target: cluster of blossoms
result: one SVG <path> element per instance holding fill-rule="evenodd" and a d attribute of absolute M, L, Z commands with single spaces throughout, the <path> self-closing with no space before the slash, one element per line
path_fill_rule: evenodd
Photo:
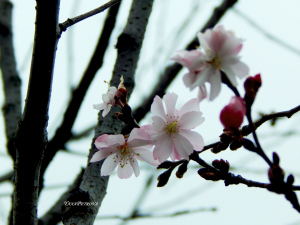
<path fill-rule="evenodd" d="M 171 157 L 172 160 L 176 160 L 184 159 L 189 160 L 189 155 L 195 150 L 202 150 L 204 145 L 202 136 L 196 132 L 190 130 L 203 123 L 204 119 L 200 111 L 198 102 L 196 98 L 192 99 L 185 104 L 178 111 L 175 107 L 178 96 L 174 93 L 167 93 L 162 99 L 157 95 L 151 107 L 152 119 L 153 123 L 142 127 L 133 129 L 128 138 L 121 135 L 110 135 L 104 134 L 97 138 L 94 145 L 99 149 L 93 156 L 90 162 L 96 162 L 106 158 L 102 166 L 101 172 L 101 176 L 106 176 L 111 174 L 118 165 L 117 171 L 119 178 L 129 178 L 134 172 L 135 176 L 139 176 L 139 169 L 137 160 L 143 160 L 152 165 L 157 166 L 162 162 Z M 149 150 L 155 145 L 153 152 Z M 163 100 L 165 104 L 164 108 Z"/>
<path fill-rule="evenodd" d="M 188 160 L 194 150 L 201 151 L 205 145 L 202 136 L 196 132 L 191 130 L 205 122 L 199 107 L 199 102 L 207 96 L 205 82 L 209 82 L 211 85 L 209 100 L 214 100 L 219 93 L 223 76 L 226 76 L 226 83 L 233 87 L 237 86 L 236 77 L 242 78 L 248 74 L 249 70 L 247 66 L 240 60 L 238 54 L 242 47 L 242 39 L 236 38 L 233 33 L 224 29 L 223 26 L 218 26 L 213 29 L 209 29 L 203 33 L 199 33 L 198 36 L 201 48 L 189 51 L 183 50 L 178 51 L 171 59 L 188 68 L 189 73 L 185 74 L 183 79 L 186 86 L 192 89 L 198 86 L 199 90 L 198 99 L 194 98 L 187 102 L 178 110 L 175 108 L 178 97 L 175 93 L 167 93 L 162 99 L 158 96 L 155 97 L 151 107 L 152 118 L 152 123 L 144 126 L 133 129 L 130 134 L 126 136 L 120 135 L 102 135 L 96 139 L 95 144 L 98 150 L 91 159 L 90 162 L 96 162 L 105 159 L 101 171 L 101 176 L 105 176 L 109 175 L 118 167 L 117 171 L 119 178 L 128 178 L 134 173 L 136 177 L 140 173 L 137 160 L 142 160 L 152 165 L 157 166 L 169 158 L 174 161 L 183 159 Z M 232 98 L 229 104 L 221 111 L 220 119 L 226 130 L 234 132 L 238 130 L 241 125 L 249 107 L 249 102 L 253 102 L 256 93 L 261 84 L 260 74 L 253 77 L 248 78 L 245 84 L 246 93 L 244 98 L 237 96 Z M 123 113 L 129 108 L 127 101 L 127 91 L 125 87 L 123 78 L 121 78 L 121 82 L 118 88 L 114 87 L 110 87 L 108 93 L 102 95 L 103 103 L 94 105 L 94 109 L 103 110 L 102 116 L 105 117 L 109 112 L 112 106 L 117 105 L 121 107 Z M 125 122 L 128 115 L 119 113 L 116 115 Z M 153 152 L 150 150 L 154 147 Z"/>
<path fill-rule="evenodd" d="M 209 82 L 211 86 L 209 99 L 212 100 L 219 94 L 221 86 L 221 71 L 225 72 L 229 80 L 233 86 L 237 86 L 236 77 L 242 78 L 249 74 L 249 67 L 240 61 L 238 54 L 242 48 L 242 39 L 236 38 L 231 31 L 226 31 L 223 26 L 219 25 L 212 29 L 208 29 L 203 33 L 198 33 L 198 38 L 201 45 L 199 49 L 189 51 L 183 50 L 178 51 L 171 59 L 188 68 L 189 73 L 185 74 L 183 80 L 186 86 L 192 90 L 199 85 L 199 92 L 198 99 L 201 100 L 207 97 L 207 93 L 205 85 L 205 82 Z"/>

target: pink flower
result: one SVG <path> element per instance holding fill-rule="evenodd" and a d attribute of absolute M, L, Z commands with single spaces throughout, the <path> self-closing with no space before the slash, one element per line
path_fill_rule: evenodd
<path fill-rule="evenodd" d="M 148 132 L 155 147 L 153 153 L 154 159 L 158 159 L 159 162 L 164 162 L 169 156 L 173 160 L 188 159 L 193 150 L 202 150 L 204 145 L 202 136 L 196 132 L 191 130 L 204 122 L 204 118 L 200 116 L 203 114 L 200 111 L 198 102 L 196 98 L 192 99 L 183 105 L 179 111 L 175 107 L 178 96 L 174 93 L 167 93 L 163 98 L 165 105 L 165 109 L 161 97 L 156 96 L 151 107 L 152 118 L 153 124 L 144 126 L 141 128 Z"/>
<path fill-rule="evenodd" d="M 141 129 L 134 128 L 130 134 L 129 138 L 127 140 L 122 134 L 116 135 L 108 135 L 106 134 L 102 135 L 95 140 L 95 146 L 100 150 L 96 152 L 91 159 L 90 162 L 96 162 L 106 158 L 102 166 L 101 171 L 101 176 L 107 176 L 111 174 L 115 169 L 118 166 L 117 172 L 120 179 L 129 178 L 134 173 L 136 177 L 139 176 L 140 172 L 137 160 L 143 160 L 155 166 L 159 165 L 158 161 L 154 160 L 152 152 L 148 150 L 152 147 L 149 136 L 146 132 Z"/>
<path fill-rule="evenodd" d="M 219 94 L 221 86 L 221 70 L 224 71 L 233 86 L 237 86 L 236 77 L 242 78 L 248 74 L 249 70 L 247 65 L 240 61 L 239 57 L 237 56 L 242 47 L 242 39 L 236 38 L 233 33 L 224 29 L 223 26 L 217 26 L 212 29 L 208 29 L 203 33 L 198 33 L 198 38 L 201 45 L 201 49 L 190 51 L 178 51 L 176 55 L 170 58 L 188 68 L 190 72 L 184 76 L 184 81 L 185 85 L 193 89 L 197 86 L 200 86 L 200 92 L 201 96 L 206 96 L 206 92 L 204 93 L 205 88 L 204 83 L 209 82 L 211 86 L 210 96 L 209 99 L 212 100 Z"/>
<path fill-rule="evenodd" d="M 115 105 L 115 98 L 114 100 L 117 90 L 117 88 L 115 87 L 110 87 L 108 93 L 102 95 L 102 99 L 104 103 L 96 104 L 93 105 L 93 108 L 99 110 L 103 110 L 102 115 L 104 117 L 108 114 L 111 108 L 111 107 Z"/>
<path fill-rule="evenodd" d="M 220 114 L 220 119 L 222 123 L 227 130 L 232 130 L 231 128 L 239 129 L 243 121 L 244 117 L 246 114 L 246 106 L 243 98 L 239 97 L 232 97 L 229 104 L 223 108 Z"/>
<path fill-rule="evenodd" d="M 185 50 L 178 50 L 175 55 L 173 55 L 170 59 L 175 61 L 176 62 L 189 69 L 189 73 L 185 74 L 183 78 L 184 83 L 187 87 L 191 87 L 196 80 L 197 74 L 198 73 L 199 73 L 201 69 L 203 69 L 206 65 L 205 61 L 203 61 L 203 64 L 199 64 L 199 65 L 200 66 L 191 68 L 191 66 L 196 59 L 203 57 L 203 53 L 198 50 L 193 50 L 189 51 Z M 200 85 L 199 84 L 198 100 L 200 101 L 207 97 L 207 93 L 206 88 L 204 84 Z"/>
<path fill-rule="evenodd" d="M 240 61 L 237 55 L 240 51 L 242 47 L 242 39 L 236 38 L 231 31 L 226 31 L 223 26 L 216 26 L 215 28 L 206 30 L 204 33 L 198 33 L 198 38 L 201 45 L 201 49 L 205 52 L 204 57 L 201 57 L 194 61 L 190 68 L 197 68 L 203 64 L 203 60 L 205 60 L 207 66 L 197 74 L 197 77 L 191 88 L 201 85 L 205 82 L 209 82 L 211 85 L 210 100 L 212 100 L 219 94 L 221 86 L 221 75 L 220 70 L 224 71 L 233 86 L 237 86 L 236 77 L 242 78 L 249 73 L 249 69 L 247 65 Z"/>

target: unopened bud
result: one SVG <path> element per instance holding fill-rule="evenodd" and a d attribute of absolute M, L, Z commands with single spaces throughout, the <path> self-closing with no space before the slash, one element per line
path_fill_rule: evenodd
<path fill-rule="evenodd" d="M 243 147 L 251 151 L 256 152 L 256 148 L 251 140 L 244 138 L 243 137 L 242 142 Z"/>
<path fill-rule="evenodd" d="M 238 130 L 243 121 L 244 117 L 246 113 L 246 108 L 245 103 L 243 99 L 239 97 L 232 97 L 230 103 L 221 110 L 220 117 L 221 123 L 224 125 L 225 129 L 233 131 L 235 129 L 237 129 Z"/>
<path fill-rule="evenodd" d="M 287 184 L 292 185 L 294 182 L 294 177 L 291 173 L 287 178 Z"/>
<path fill-rule="evenodd" d="M 214 160 L 212 163 L 213 166 L 221 171 L 221 172 L 228 173 L 229 171 L 230 164 L 229 163 L 226 159 L 226 161 L 222 159 L 220 160 Z"/>
<path fill-rule="evenodd" d="M 220 175 L 214 172 L 212 172 L 205 168 L 202 168 L 198 170 L 198 174 L 203 178 L 207 180 L 217 181 L 222 179 L 221 178 Z"/>
<path fill-rule="evenodd" d="M 177 178 L 181 179 L 186 172 L 187 171 L 187 167 L 188 161 L 183 163 L 179 166 L 179 167 L 176 173 Z"/>
<path fill-rule="evenodd" d="M 165 161 L 161 163 L 157 168 L 158 169 L 169 169 L 173 164 L 173 162 L 169 161 Z"/>
<path fill-rule="evenodd" d="M 273 164 L 275 165 L 279 165 L 279 161 L 280 161 L 279 157 L 276 152 L 273 152 Z"/>
<path fill-rule="evenodd" d="M 251 76 L 247 78 L 244 84 L 245 92 L 245 100 L 247 105 L 250 106 L 252 105 L 258 91 L 262 83 L 260 74 L 258 74 L 253 77 Z"/>
<path fill-rule="evenodd" d="M 234 151 L 235 150 L 236 150 L 241 147 L 242 147 L 242 143 L 236 139 L 230 144 L 230 149 Z"/>
<path fill-rule="evenodd" d="M 166 185 L 172 172 L 173 168 L 171 168 L 167 170 L 166 171 L 159 175 L 157 179 L 158 181 L 157 187 L 162 187 Z"/>

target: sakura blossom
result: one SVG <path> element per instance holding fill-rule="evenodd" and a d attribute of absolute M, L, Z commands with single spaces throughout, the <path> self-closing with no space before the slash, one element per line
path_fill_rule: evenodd
<path fill-rule="evenodd" d="M 200 90 L 199 95 L 201 100 L 202 96 L 206 96 L 206 92 L 204 92 L 205 82 L 210 83 L 211 87 L 209 100 L 214 100 L 219 93 L 221 88 L 221 71 L 225 72 L 226 75 L 233 86 L 237 85 L 236 77 L 243 78 L 249 73 L 249 69 L 247 65 L 240 61 L 240 57 L 238 55 L 242 48 L 242 39 L 238 38 L 230 31 L 226 31 L 223 26 L 219 25 L 212 29 L 208 29 L 203 33 L 198 33 L 198 38 L 201 45 L 200 49 L 189 51 L 180 51 L 175 55 L 170 58 L 188 68 L 190 72 L 184 76 L 184 82 L 186 86 L 190 87 L 191 90 L 200 85 Z M 194 51 L 200 52 L 198 54 Z"/>
<path fill-rule="evenodd" d="M 128 138 L 127 138 L 120 134 L 116 135 L 110 135 L 104 134 L 99 137 L 95 140 L 95 145 L 98 150 L 93 156 L 90 161 L 91 163 L 101 161 L 99 160 L 105 159 L 101 169 L 101 176 L 107 176 L 111 174 L 117 166 L 117 173 L 119 178 L 124 179 L 129 178 L 134 173 L 137 178 L 140 173 L 139 165 L 137 160 L 143 160 L 152 165 L 157 166 L 159 165 L 159 162 L 153 158 L 153 153 L 148 149 L 151 149 L 153 145 L 150 142 L 150 138 L 148 134 L 142 129 L 134 128 L 130 134 Z"/>
<path fill-rule="evenodd" d="M 108 114 L 111 109 L 111 107 L 115 105 L 115 100 L 114 98 L 116 94 L 117 90 L 117 88 L 113 86 L 111 87 L 110 87 L 108 92 L 107 94 L 103 94 L 102 97 L 103 103 L 97 104 L 95 104 L 94 103 L 93 108 L 99 110 L 103 110 L 102 115 L 104 117 Z"/>
<path fill-rule="evenodd" d="M 161 162 L 165 161 L 169 157 L 173 160 L 189 159 L 189 155 L 195 150 L 203 150 L 204 142 L 202 137 L 198 132 L 190 130 L 205 122 L 199 107 L 198 100 L 195 98 L 190 100 L 183 105 L 179 111 L 175 107 L 178 97 L 176 93 L 167 93 L 163 98 L 163 102 L 159 96 L 155 97 L 151 106 L 152 120 L 152 124 L 151 124 L 140 127 L 148 132 L 155 147 L 153 153 L 154 158 Z"/>
<path fill-rule="evenodd" d="M 222 123 L 227 130 L 232 130 L 232 128 L 237 129 L 240 127 L 246 114 L 246 107 L 244 99 L 240 97 L 232 97 L 229 104 L 223 108 L 220 114 L 220 119 Z"/>

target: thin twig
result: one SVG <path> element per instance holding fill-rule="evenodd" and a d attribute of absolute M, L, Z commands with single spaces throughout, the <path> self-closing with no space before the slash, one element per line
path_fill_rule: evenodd
<path fill-rule="evenodd" d="M 60 31 L 59 35 L 60 37 L 61 33 L 67 30 L 67 28 L 83 20 L 99 13 L 102 12 L 108 8 L 122 1 L 120 0 L 112 0 L 104 4 L 99 7 L 88 12 L 80 15 L 76 17 L 69 19 L 68 19 L 64 22 L 59 24 Z"/>

